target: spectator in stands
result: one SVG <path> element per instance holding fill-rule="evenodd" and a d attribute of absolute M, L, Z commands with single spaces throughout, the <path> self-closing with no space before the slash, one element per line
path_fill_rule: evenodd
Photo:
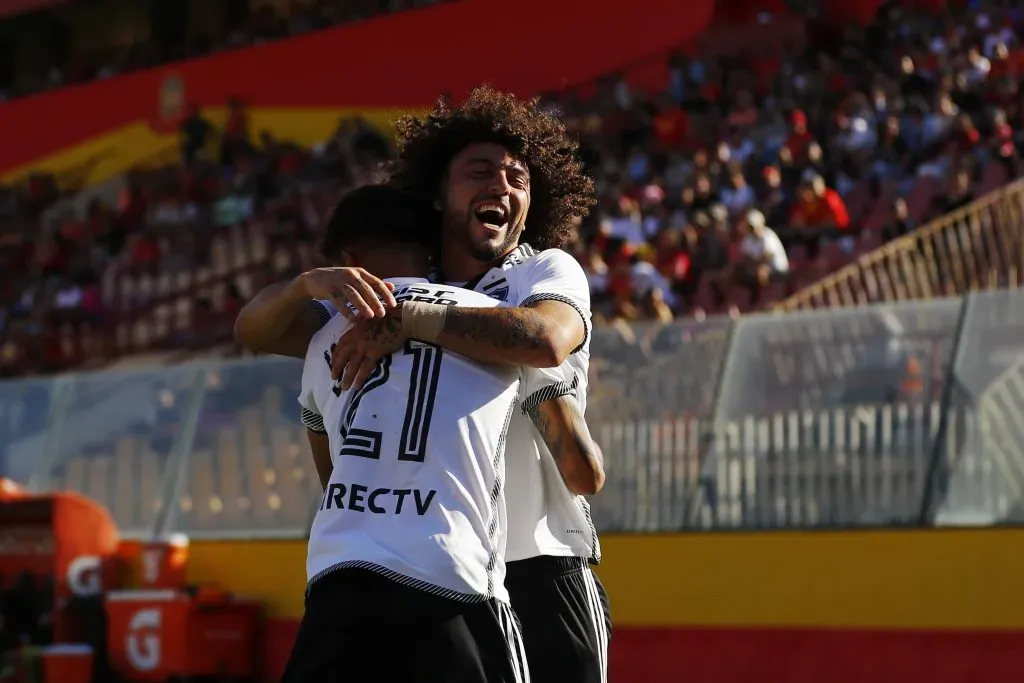
<path fill-rule="evenodd" d="M 886 117 L 881 130 L 877 150 L 874 156 L 873 173 L 874 180 L 879 183 L 892 179 L 902 178 L 911 163 L 911 150 L 902 134 L 902 128 L 898 117 L 891 115 Z"/>
<path fill-rule="evenodd" d="M 245 105 L 236 97 L 230 97 L 228 103 L 228 118 L 223 135 L 221 155 L 221 163 L 225 166 L 233 166 L 242 161 L 251 148 L 250 141 L 249 117 Z"/>
<path fill-rule="evenodd" d="M 897 239 L 910 233 L 917 227 L 916 223 L 909 215 L 909 211 L 907 203 L 904 198 L 900 197 L 893 202 L 893 212 L 891 221 L 884 226 L 882 230 L 882 238 L 886 242 Z"/>
<path fill-rule="evenodd" d="M 1007 118 L 1006 111 L 997 108 L 993 113 L 992 121 L 993 127 L 993 134 L 991 144 L 991 155 L 1006 167 L 1008 177 L 1015 178 L 1019 176 L 1019 156 L 1015 140 L 1015 133 Z"/>
<path fill-rule="evenodd" d="M 785 224 L 788 220 L 790 207 L 790 198 L 783 186 L 781 173 L 778 165 L 771 165 L 764 168 L 762 172 L 762 176 L 756 204 L 766 217 L 768 224 L 779 225 Z"/>
<path fill-rule="evenodd" d="M 817 142 L 814 136 L 808 129 L 808 122 L 806 114 L 801 110 L 794 110 L 789 117 L 789 131 L 785 143 L 782 148 L 786 157 L 791 160 L 794 165 L 802 165 L 810 162 L 810 149 Z"/>
<path fill-rule="evenodd" d="M 192 105 L 188 116 L 182 121 L 179 132 L 181 140 L 181 153 L 183 161 L 186 165 L 191 165 L 199 154 L 203 151 L 208 141 L 212 126 L 208 120 L 204 118 L 199 105 Z"/>
<path fill-rule="evenodd" d="M 827 187 L 822 176 L 815 174 L 801 184 L 798 191 L 798 197 L 791 211 L 789 223 L 794 232 L 795 237 L 809 246 L 815 252 L 822 238 L 835 237 L 841 231 L 847 230 L 850 226 L 850 218 L 845 204 L 841 196 L 833 189 Z"/>
<path fill-rule="evenodd" d="M 740 224 L 740 232 L 742 239 L 740 246 L 741 259 L 738 265 L 737 274 L 741 282 L 749 286 L 763 287 L 774 277 L 785 276 L 789 271 L 789 262 L 784 245 L 774 230 L 767 226 L 764 215 L 759 210 L 749 210 Z"/>
<path fill-rule="evenodd" d="M 957 210 L 971 203 L 975 198 L 971 189 L 971 179 L 970 174 L 967 170 L 961 169 L 956 172 L 954 181 L 948 193 L 941 193 L 937 195 L 934 203 L 935 213 L 940 214 L 946 214 Z"/>
<path fill-rule="evenodd" d="M 754 191 L 747 183 L 742 170 L 739 166 L 733 166 L 730 171 L 730 185 L 722 191 L 722 201 L 731 216 L 739 216 L 752 207 L 756 199 Z"/>

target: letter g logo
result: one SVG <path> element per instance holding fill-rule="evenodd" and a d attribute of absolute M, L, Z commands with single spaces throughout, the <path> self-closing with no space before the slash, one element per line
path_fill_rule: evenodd
<path fill-rule="evenodd" d="M 90 555 L 77 557 L 69 563 L 67 573 L 68 586 L 73 594 L 84 597 L 98 595 L 102 591 L 101 568 L 101 561 L 99 557 Z"/>
<path fill-rule="evenodd" d="M 129 662 L 135 670 L 142 672 L 152 671 L 160 665 L 161 657 L 161 647 L 159 634 L 152 632 L 160 628 L 162 621 L 162 612 L 157 608 L 146 608 L 135 613 L 130 620 L 126 640 L 126 652 Z M 150 629 L 149 633 L 143 633 L 143 629 Z"/>

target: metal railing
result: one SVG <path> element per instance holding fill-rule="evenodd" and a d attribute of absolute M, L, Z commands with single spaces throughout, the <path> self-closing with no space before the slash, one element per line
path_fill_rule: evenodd
<path fill-rule="evenodd" d="M 1024 289 L 974 293 L 967 297 L 823 311 L 595 329 L 588 421 L 606 453 L 606 489 L 593 499 L 594 519 L 606 531 L 667 531 L 687 529 L 786 528 L 991 524 L 1024 520 Z M 180 530 L 195 537 L 303 537 L 321 495 L 305 436 L 297 417 L 301 362 L 287 359 L 257 358 L 0 383 L 0 472 L 39 490 L 72 489 L 104 502 L 127 536 Z"/>
<path fill-rule="evenodd" d="M 786 312 L 808 309 L 964 295 L 970 291 L 1017 287 L 1024 283 L 1024 178 L 995 191 L 961 209 L 937 219 L 917 230 L 877 249 L 779 303 L 775 310 Z"/>

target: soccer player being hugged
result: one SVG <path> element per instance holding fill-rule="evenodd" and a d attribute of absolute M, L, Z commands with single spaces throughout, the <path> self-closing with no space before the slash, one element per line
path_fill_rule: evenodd
<path fill-rule="evenodd" d="M 409 301 L 454 307 L 492 308 L 501 302 L 478 292 L 425 280 L 430 256 L 437 251 L 439 216 L 428 200 L 418 199 L 389 186 L 368 186 L 343 198 L 327 226 L 322 251 L 336 267 L 312 270 L 289 282 L 267 288 L 241 313 L 235 327 L 240 340 L 261 351 L 305 357 L 300 400 L 324 494 L 309 537 L 307 607 L 284 678 L 285 683 L 370 678 L 385 681 L 529 681 L 522 644 L 504 583 L 507 528 L 504 489 L 504 457 L 511 414 L 526 409 L 543 431 L 544 448 L 561 462 L 595 462 L 601 458 L 581 416 L 575 382 L 567 381 L 568 366 L 538 370 L 506 364 L 480 364 L 415 338 L 433 336 L 430 320 L 395 352 L 381 356 L 365 383 L 343 386 L 332 378 L 332 351 L 357 322 L 355 289 L 343 279 L 364 278 L 373 283 L 360 299 L 381 306 L 400 306 Z M 310 299 L 329 299 L 347 315 L 337 315 Z M 401 654 L 382 655 L 382 634 Z M 397 323 L 394 318 L 376 332 L 386 336 Z M 375 282 L 368 270 L 392 279 Z"/>

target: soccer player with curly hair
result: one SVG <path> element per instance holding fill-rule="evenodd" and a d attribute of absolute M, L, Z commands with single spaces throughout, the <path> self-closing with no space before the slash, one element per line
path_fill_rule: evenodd
<path fill-rule="evenodd" d="M 589 566 L 600 562 L 600 546 L 584 496 L 599 492 L 604 480 L 602 454 L 591 438 L 572 449 L 554 447 L 563 433 L 588 434 L 584 420 L 591 326 L 589 283 L 580 265 L 562 249 L 571 240 L 576 222 L 595 204 L 594 187 L 577 156 L 578 146 L 559 119 L 543 111 L 537 104 L 483 85 L 457 106 L 441 100 L 428 115 L 398 121 L 399 154 L 390 182 L 406 191 L 430 200 L 443 224 L 436 281 L 480 292 L 506 305 L 497 307 L 449 306 L 410 296 L 396 301 L 387 283 L 365 269 L 349 267 L 325 269 L 305 281 L 316 287 L 267 289 L 239 315 L 235 335 L 252 350 L 274 353 L 306 346 L 323 322 L 309 311 L 309 298 L 330 300 L 353 324 L 334 346 L 332 368 L 341 390 L 360 389 L 387 358 L 413 340 L 483 363 L 548 369 L 561 375 L 556 392 L 575 397 L 575 401 L 545 402 L 560 407 L 557 415 L 540 410 L 552 388 L 522 393 L 508 420 L 505 478 L 498 477 L 496 495 L 504 484 L 507 501 L 506 589 L 521 623 L 531 677 L 535 683 L 604 683 L 607 679 L 607 652 L 610 630 L 607 595 Z M 411 425 L 424 436 L 428 425 Z M 500 529 L 503 521 L 495 515 L 493 528 Z"/>
<path fill-rule="evenodd" d="M 442 281 L 484 293 L 507 304 L 497 308 L 449 307 L 414 301 L 403 302 L 380 320 L 361 321 L 336 347 L 334 369 L 346 383 L 360 384 L 382 357 L 410 337 L 482 362 L 563 369 L 564 382 L 577 396 L 576 420 L 585 412 L 591 317 L 588 279 L 579 264 L 562 249 L 571 240 L 578 217 L 586 215 L 595 202 L 594 188 L 577 155 L 578 147 L 559 119 L 530 102 L 486 86 L 475 89 L 459 107 L 441 100 L 427 116 L 405 118 L 398 123 L 399 156 L 390 181 L 407 191 L 430 198 L 442 215 L 443 235 L 439 264 Z M 610 623 L 606 594 L 589 566 L 600 561 L 600 546 L 585 497 L 600 490 L 604 476 L 599 449 L 587 449 L 585 458 L 569 460 L 552 455 L 543 436 L 550 427 L 535 408 L 544 396 L 521 397 L 521 407 L 512 418 L 507 441 L 506 475 L 508 521 L 506 586 L 522 626 L 527 658 L 534 683 L 596 683 L 606 681 Z"/>

